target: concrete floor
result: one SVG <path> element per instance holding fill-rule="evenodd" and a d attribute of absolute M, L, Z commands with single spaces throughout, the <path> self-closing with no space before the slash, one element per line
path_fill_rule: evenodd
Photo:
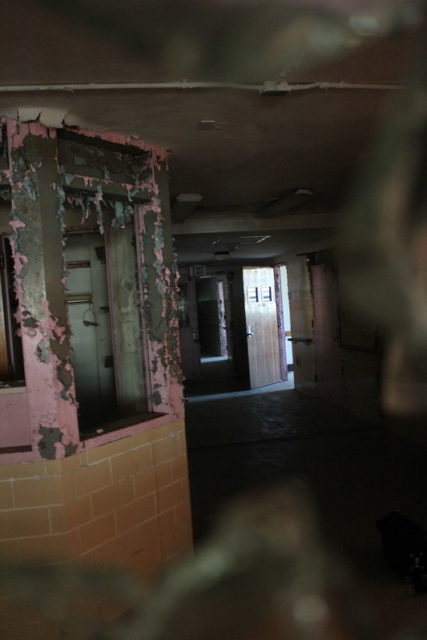
<path fill-rule="evenodd" d="M 400 583 L 391 572 L 382 557 L 380 536 L 376 528 L 376 520 L 395 508 L 427 527 L 427 478 L 426 449 L 408 440 L 394 436 L 318 399 L 307 397 L 293 390 L 266 387 L 259 392 L 187 397 L 186 416 L 194 532 L 196 545 L 208 534 L 219 511 L 229 499 L 241 493 L 299 478 L 311 489 L 323 539 L 330 548 L 341 555 L 360 581 L 363 594 L 381 620 L 387 634 L 420 618 L 427 615 L 427 594 L 415 594 L 411 585 Z M 215 389 L 204 379 L 211 392 Z"/>

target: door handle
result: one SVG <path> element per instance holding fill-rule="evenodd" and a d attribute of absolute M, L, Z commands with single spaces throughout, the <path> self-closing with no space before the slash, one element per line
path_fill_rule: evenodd
<path fill-rule="evenodd" d="M 247 337 L 251 337 L 253 336 L 252 327 L 250 326 L 248 326 L 247 331 L 246 337 L 247 335 Z"/>

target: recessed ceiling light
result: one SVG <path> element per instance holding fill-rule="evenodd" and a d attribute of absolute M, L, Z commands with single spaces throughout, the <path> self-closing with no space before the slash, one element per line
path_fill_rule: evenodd
<path fill-rule="evenodd" d="M 185 221 L 203 200 L 203 196 L 198 193 L 179 193 L 176 197 L 172 204 L 171 208 L 172 222 L 175 223 L 181 223 Z"/>
<path fill-rule="evenodd" d="M 225 251 L 218 251 L 214 252 L 213 256 L 215 261 L 216 260 L 219 261 L 227 259 L 230 255 L 230 251 L 229 251 L 223 250 Z"/>
<path fill-rule="evenodd" d="M 210 130 L 218 128 L 217 121 L 212 119 L 203 119 L 198 122 L 198 129 L 203 130 Z"/>
<path fill-rule="evenodd" d="M 198 203 L 202 201 L 203 200 L 203 196 L 201 194 L 197 193 L 181 193 L 176 196 L 176 201 L 180 203 Z"/>

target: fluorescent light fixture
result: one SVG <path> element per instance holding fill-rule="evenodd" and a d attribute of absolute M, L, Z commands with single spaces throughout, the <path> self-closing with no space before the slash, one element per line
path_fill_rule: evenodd
<path fill-rule="evenodd" d="M 250 245 L 259 244 L 263 242 L 271 237 L 270 235 L 247 235 L 243 236 L 240 236 L 240 240 L 239 245 L 243 246 Z"/>
<path fill-rule="evenodd" d="M 230 251 L 225 250 L 223 251 L 217 251 L 213 253 L 214 260 L 219 261 L 227 259 L 230 255 Z"/>

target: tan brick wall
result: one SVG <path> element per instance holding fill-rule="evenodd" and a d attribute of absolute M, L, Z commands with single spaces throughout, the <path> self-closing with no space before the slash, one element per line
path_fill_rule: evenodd
<path fill-rule="evenodd" d="M 166 565 L 191 551 L 192 535 L 184 424 L 181 419 L 154 429 L 85 451 L 66 459 L 31 463 L 0 465 L 0 560 L 32 560 L 44 564 L 60 563 L 74 561 L 78 563 L 116 566 L 139 573 L 149 580 Z"/>
<path fill-rule="evenodd" d="M 179 551 L 191 549 L 191 527 L 184 427 L 181 420 L 166 425 L 92 449 L 63 460 L 5 465 L 0 465 L 0 555 L 9 559 L 12 548 L 21 560 L 37 552 L 37 560 L 52 562 L 65 559 L 100 560 L 113 564 L 129 564 L 129 557 L 134 559 L 133 566 L 139 571 L 144 571 L 144 563 L 136 559 L 155 539 L 162 549 L 160 565 L 166 562 Z M 146 565 L 152 572 L 153 564 L 150 560 Z M 172 539 L 180 540 L 179 544 L 169 544 Z"/>

